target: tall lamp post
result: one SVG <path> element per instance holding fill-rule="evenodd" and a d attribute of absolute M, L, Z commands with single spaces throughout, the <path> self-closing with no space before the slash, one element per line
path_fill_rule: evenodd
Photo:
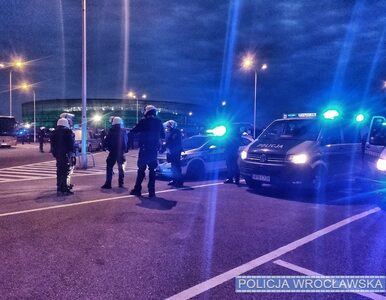
<path fill-rule="evenodd" d="M 33 85 L 25 82 L 23 82 L 20 86 L 21 89 L 25 91 L 31 90 L 33 95 L 33 115 L 34 133 L 34 143 L 36 143 L 36 95 L 35 90 L 31 87 L 33 87 Z"/>
<path fill-rule="evenodd" d="M 12 116 L 12 73 L 14 69 L 22 69 L 24 65 L 24 63 L 21 59 L 17 59 L 10 64 L 9 82 L 10 87 L 9 88 L 9 102 L 10 116 Z"/>
<path fill-rule="evenodd" d="M 9 115 L 12 116 L 12 73 L 14 69 L 22 69 L 25 63 L 24 61 L 20 59 L 16 59 L 10 63 L 4 64 L 6 63 L 0 63 L 0 69 L 10 68 L 9 77 Z"/>
<path fill-rule="evenodd" d="M 82 0 L 82 128 L 81 126 L 82 137 L 81 146 L 82 144 L 81 159 L 81 168 L 86 170 L 88 165 L 87 160 L 87 29 L 86 31 L 87 23 L 87 5 L 86 0 Z"/>
<path fill-rule="evenodd" d="M 258 70 L 262 70 L 262 71 L 267 69 L 267 64 L 262 64 L 258 69 L 256 62 L 255 56 L 252 54 L 248 54 L 243 57 L 241 65 L 242 69 L 246 71 L 254 71 L 254 102 L 253 123 L 253 137 L 255 140 L 256 136 L 256 116 L 257 96 L 257 86 L 258 74 Z"/>

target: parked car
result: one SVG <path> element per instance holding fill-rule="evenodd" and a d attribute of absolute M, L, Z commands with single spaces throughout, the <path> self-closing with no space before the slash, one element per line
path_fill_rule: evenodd
<path fill-rule="evenodd" d="M 91 130 L 87 130 L 87 152 L 91 152 L 100 151 L 102 148 L 102 140 L 95 135 Z M 82 133 L 81 129 L 75 129 L 73 130 L 75 137 L 75 142 L 77 148 L 78 146 L 79 151 L 81 151 L 82 143 Z"/>
<path fill-rule="evenodd" d="M 184 150 L 181 155 L 182 175 L 191 178 L 199 178 L 204 176 L 204 174 L 216 171 L 226 171 L 225 150 L 225 137 L 210 135 L 195 135 L 182 141 L 182 146 Z M 156 171 L 160 175 L 168 177 L 172 175 L 170 163 L 166 161 L 166 154 L 162 154 L 158 156 L 159 165 Z M 254 140 L 249 136 L 246 135 L 242 137 L 242 146 L 239 147 L 239 152 Z"/>

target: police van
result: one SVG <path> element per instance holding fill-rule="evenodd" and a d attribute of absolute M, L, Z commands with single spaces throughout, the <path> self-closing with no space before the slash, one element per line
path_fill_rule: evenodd
<path fill-rule="evenodd" d="M 361 139 L 363 134 L 362 118 L 354 117 L 343 118 L 337 110 L 328 110 L 320 116 L 313 113 L 285 114 L 282 119 L 275 120 L 261 133 L 257 139 L 242 152 L 239 161 L 241 174 L 250 188 L 258 188 L 263 184 L 280 185 L 285 184 L 298 185 L 304 188 L 314 191 L 322 190 L 327 184 L 339 182 L 343 180 L 351 179 L 361 171 L 362 147 Z"/>
<path fill-rule="evenodd" d="M 369 132 L 364 146 L 363 167 L 362 178 L 378 185 L 385 186 L 386 180 L 386 121 L 385 117 L 381 116 L 374 116 L 371 122 Z"/>

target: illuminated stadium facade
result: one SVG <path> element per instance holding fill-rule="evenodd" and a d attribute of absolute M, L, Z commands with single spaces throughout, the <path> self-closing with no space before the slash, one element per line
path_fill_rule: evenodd
<path fill-rule="evenodd" d="M 136 124 L 137 112 L 137 101 L 126 99 L 87 99 L 87 115 L 89 127 L 108 127 L 110 116 L 118 116 L 122 117 L 125 123 L 125 127 L 131 128 Z M 172 119 L 178 122 L 180 127 L 190 127 L 200 125 L 204 119 L 204 110 L 202 106 L 183 103 L 138 99 L 139 117 L 141 119 L 143 108 L 150 104 L 156 106 L 159 112 L 158 116 L 162 121 L 166 121 Z M 37 126 L 54 127 L 60 114 L 64 112 L 68 112 L 75 115 L 74 124 L 81 124 L 81 110 L 82 106 L 81 99 L 53 99 L 51 100 L 42 100 L 36 101 L 36 122 Z M 33 123 L 33 102 L 22 103 L 22 112 L 23 122 L 28 123 Z M 96 115 L 100 115 L 102 118 L 97 124 L 93 118 Z"/>

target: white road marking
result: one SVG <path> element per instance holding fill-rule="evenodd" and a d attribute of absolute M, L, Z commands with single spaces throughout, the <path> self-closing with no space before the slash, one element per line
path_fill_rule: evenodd
<path fill-rule="evenodd" d="M 286 262 L 282 260 L 277 260 L 273 262 L 273 263 L 302 274 L 310 276 L 324 276 L 324 275 L 305 268 Z M 386 298 L 386 297 L 375 293 L 370 292 L 368 293 L 355 293 L 368 298 L 378 300 L 376 299 L 381 299 L 385 300 Z"/>
<path fill-rule="evenodd" d="M 51 177 L 54 175 L 56 175 L 56 173 L 47 171 L 45 173 L 43 170 L 35 172 L 24 171 L 20 170 L 21 171 L 15 170 L 16 171 L 10 170 L 3 170 L 5 171 L 1 171 L 1 177 L 5 176 L 12 177 L 20 177 L 22 178 L 28 176 L 35 176 L 39 177 L 43 176 L 47 177 Z M 27 176 L 24 176 L 25 175 Z"/>
<path fill-rule="evenodd" d="M 117 200 L 128 198 L 133 198 L 137 196 L 127 195 L 123 195 L 125 196 L 121 196 L 106 198 L 91 200 L 81 202 L 65 204 L 52 206 L 44 207 L 33 209 L 18 211 L 3 213 L 0 214 L 0 217 L 4 217 L 8 216 L 24 214 L 29 213 L 49 210 L 70 207 L 84 205 L 102 202 L 105 202 Z M 221 182 L 216 182 L 218 183 L 204 184 L 191 187 L 192 188 L 200 188 L 214 186 L 224 184 Z M 166 190 L 156 191 L 157 196 L 159 194 L 178 191 L 180 189 L 168 189 Z M 148 193 L 145 193 L 141 195 L 148 195 Z"/>
<path fill-rule="evenodd" d="M 3 183 L 16 182 L 34 180 L 38 180 L 56 178 L 56 163 L 55 159 L 50 161 L 28 164 L 29 165 L 16 166 L 5 168 L 0 169 L 0 184 Z M 75 169 L 72 175 L 74 177 L 82 176 L 101 175 L 106 173 L 106 166 L 100 167 L 90 168 L 86 170 L 79 169 Z M 135 172 L 138 169 L 133 169 L 125 170 L 125 173 Z M 115 171 L 118 172 L 118 170 Z"/>
<path fill-rule="evenodd" d="M 38 174 L 37 174 L 33 177 L 34 176 L 29 176 L 30 174 L 25 175 L 21 175 L 21 173 L 17 173 L 20 175 L 14 174 L 9 174 L 3 173 L 0 175 L 2 178 L 3 179 L 9 179 L 11 180 L 15 178 L 22 178 L 20 179 L 31 178 L 36 178 Z M 43 178 L 48 178 L 46 177 L 45 177 Z M 38 179 L 43 179 L 41 178 Z M 38 176 L 40 177 L 40 175 Z M 18 179 L 14 179 L 16 180 Z"/>
<path fill-rule="evenodd" d="M 37 163 L 22 165 L 16 166 L 18 167 L 31 166 L 41 164 L 51 163 L 55 163 L 55 160 L 52 160 L 52 161 Z M 0 171 L 6 169 L 8 169 L 8 167 L 6 168 L 1 168 Z"/>
<path fill-rule="evenodd" d="M 1 181 L 0 182 L 1 183 L 7 183 L 12 182 L 29 181 L 46 179 L 56 179 L 56 175 L 54 175 L 50 177 L 43 177 L 45 178 L 39 177 L 32 177 L 22 176 L 25 178 L 17 179 L 8 179 L 2 178 L 5 180 Z M 81 177 L 88 176 L 105 175 L 105 172 L 95 172 L 88 174 L 81 174 L 76 172 L 70 177 Z M 137 171 L 135 170 L 128 170 L 130 171 L 125 171 L 125 173 L 132 173 Z M 13 174 L 12 177 L 14 177 Z M 10 176 L 12 175 L 7 175 Z"/>
<path fill-rule="evenodd" d="M 166 299 L 169 300 L 176 300 L 189 299 L 209 290 L 221 284 L 249 271 L 258 267 L 259 266 L 275 259 L 308 243 L 316 239 L 336 230 L 353 222 L 361 219 L 369 215 L 379 212 L 381 209 L 377 207 L 352 216 L 336 223 L 326 227 L 306 236 L 288 244 L 250 261 L 242 265 L 221 274 L 207 280 Z"/>

